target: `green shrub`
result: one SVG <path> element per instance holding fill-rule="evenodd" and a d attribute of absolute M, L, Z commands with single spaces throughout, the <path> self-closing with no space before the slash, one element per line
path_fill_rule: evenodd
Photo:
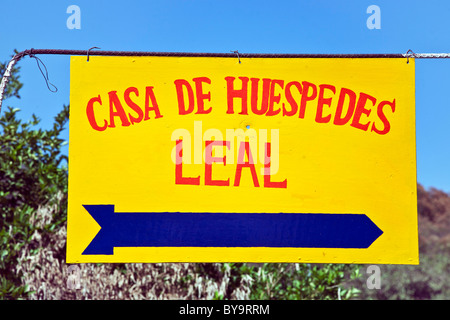
<path fill-rule="evenodd" d="M 427 253 L 421 254 L 420 265 L 380 265 L 381 284 L 379 289 L 368 289 L 365 282 L 368 277 L 362 277 L 358 282 L 353 284 L 356 288 L 361 288 L 360 299 L 373 300 L 445 300 L 449 298 L 450 294 L 450 257 L 448 248 L 430 255 Z"/>
<path fill-rule="evenodd" d="M 233 290 L 233 284 L 238 287 L 244 276 L 249 278 L 246 280 L 251 283 L 251 291 L 250 298 L 258 300 L 336 300 L 338 299 L 347 300 L 356 297 L 360 291 L 355 288 L 347 285 L 345 283 L 359 277 L 359 269 L 356 265 L 334 264 L 299 264 L 277 263 L 267 263 L 259 267 L 255 267 L 250 264 L 232 264 L 231 281 L 230 289 Z"/>
<path fill-rule="evenodd" d="M 60 134 L 68 120 L 68 106 L 64 106 L 63 110 L 56 116 L 53 128 L 49 130 L 35 129 L 40 121 L 34 115 L 32 120 L 24 123 L 16 117 L 19 109 L 8 108 L 0 118 L 0 258 L 0 273 L 1 277 L 0 290 L 0 298 L 15 299 L 23 297 L 27 292 L 27 288 L 20 286 L 20 274 L 15 274 L 13 271 L 23 246 L 31 241 L 31 237 L 38 228 L 34 221 L 31 221 L 31 217 L 38 207 L 58 203 L 58 209 L 55 213 L 52 222 L 44 227 L 48 233 L 53 231 L 56 226 L 64 222 L 66 218 L 67 188 L 67 171 L 62 162 L 68 158 L 60 153 L 60 151 L 65 142 L 59 138 Z M 62 199 L 56 196 L 62 194 Z"/>

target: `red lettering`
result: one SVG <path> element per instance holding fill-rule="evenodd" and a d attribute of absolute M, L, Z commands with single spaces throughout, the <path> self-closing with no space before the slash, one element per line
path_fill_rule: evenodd
<path fill-rule="evenodd" d="M 377 110 L 377 114 L 380 119 L 383 123 L 384 125 L 384 129 L 382 130 L 377 129 L 374 122 L 372 126 L 371 131 L 375 131 L 377 133 L 381 135 L 387 134 L 390 130 L 390 124 L 385 115 L 383 112 L 383 106 L 388 105 L 393 113 L 395 112 L 395 99 L 391 102 L 387 101 L 383 101 L 379 103 Z"/>
<path fill-rule="evenodd" d="M 155 119 L 161 118 L 162 116 L 159 110 L 159 108 L 153 91 L 153 87 L 149 86 L 151 87 L 146 87 L 146 91 L 145 108 L 145 116 L 144 120 L 148 120 L 150 119 L 149 114 L 150 110 L 155 112 Z M 150 99 L 152 103 L 152 107 L 149 106 L 149 105 Z"/>
<path fill-rule="evenodd" d="M 318 103 L 315 121 L 318 123 L 327 123 L 329 122 L 331 118 L 331 114 L 330 114 L 325 117 L 323 115 L 323 106 L 326 105 L 329 107 L 331 106 L 331 102 L 332 98 L 324 98 L 324 93 L 325 89 L 331 90 L 335 95 L 335 87 L 331 85 L 324 84 L 320 84 L 322 85 L 319 85 L 319 92 Z"/>
<path fill-rule="evenodd" d="M 108 126 L 108 127 L 115 128 L 114 117 L 119 117 L 123 126 L 129 126 L 130 124 L 122 105 L 117 95 L 117 91 L 112 91 L 107 94 L 109 94 L 110 114 L 110 122 Z"/>
<path fill-rule="evenodd" d="M 351 126 L 362 130 L 367 131 L 368 128 L 370 124 L 370 121 L 364 124 L 360 123 L 362 114 L 369 116 L 372 110 L 364 108 L 366 103 L 369 99 L 375 106 L 376 102 L 376 98 L 373 97 L 367 94 L 361 92 L 360 95 L 355 111 L 355 112 Z"/>
<path fill-rule="evenodd" d="M 234 184 L 234 186 L 239 186 L 242 172 L 243 167 L 244 168 L 249 168 L 251 172 L 253 181 L 255 187 L 259 187 L 259 184 L 254 163 L 250 149 L 250 145 L 249 142 L 241 142 L 238 153 L 238 163 L 236 169 Z M 248 159 L 248 161 L 244 161 L 245 155 L 246 152 Z"/>
<path fill-rule="evenodd" d="M 130 94 L 133 93 L 137 96 L 139 96 L 139 92 L 137 88 L 133 87 L 130 87 L 125 90 L 124 95 L 124 99 L 127 105 L 137 113 L 137 117 L 132 116 L 130 113 L 128 114 L 131 122 L 131 124 L 137 123 L 141 122 L 144 116 L 142 109 L 134 102 L 130 99 Z"/>
<path fill-rule="evenodd" d="M 176 140 L 176 156 L 175 177 L 175 184 L 186 185 L 200 185 L 200 176 L 194 178 L 192 177 L 183 177 L 182 172 L 182 140 Z"/>
<path fill-rule="evenodd" d="M 270 171 L 270 167 L 271 161 L 270 163 L 271 157 L 271 144 L 266 142 L 265 147 L 265 152 L 264 173 L 264 187 L 269 188 L 287 188 L 287 178 L 283 181 L 279 182 L 275 182 L 271 181 L 270 177 L 271 175 Z"/>
<path fill-rule="evenodd" d="M 226 150 L 230 150 L 231 141 L 225 141 L 219 140 L 217 141 L 205 141 L 205 173 L 204 186 L 230 186 L 230 178 L 224 179 L 213 179 L 212 174 L 212 167 L 214 163 L 222 163 L 225 167 L 227 164 L 226 156 L 217 157 L 213 157 L 213 146 L 226 147 Z M 253 187 L 260 187 L 250 146 L 250 142 L 241 142 L 238 152 L 238 160 L 235 171 L 234 186 L 240 186 L 243 168 L 249 168 L 252 177 Z M 176 142 L 175 157 L 175 184 L 184 185 L 200 185 L 200 176 L 194 177 L 183 177 L 183 151 L 182 140 L 177 140 Z M 265 157 L 263 177 L 265 188 L 287 188 L 287 179 L 280 181 L 271 181 L 271 143 L 265 143 Z"/>
<path fill-rule="evenodd" d="M 309 101 L 314 100 L 317 96 L 317 86 L 312 83 L 305 81 L 302 82 L 303 88 L 300 107 L 299 118 L 303 119 L 305 115 L 306 103 Z M 310 88 L 312 88 L 312 92 L 311 95 L 308 95 L 309 89 Z"/>
<path fill-rule="evenodd" d="M 212 157 L 212 150 L 213 146 L 225 146 L 230 150 L 230 141 L 206 141 L 205 144 L 205 185 L 224 186 L 229 186 L 230 179 L 224 180 L 212 180 L 212 163 L 222 163 L 226 166 L 226 156 L 221 157 Z"/>
<path fill-rule="evenodd" d="M 351 118 L 353 114 L 355 108 L 356 100 L 356 93 L 351 90 L 346 88 L 342 88 L 340 92 L 340 94 L 337 107 L 336 112 L 333 123 L 336 125 L 345 125 Z M 343 118 L 342 116 L 343 108 L 346 96 L 348 96 L 349 100 L 348 109 L 346 114 Z"/>
<path fill-rule="evenodd" d="M 283 116 L 292 116 L 296 114 L 298 110 L 298 105 L 294 98 L 293 98 L 292 94 L 290 90 L 291 86 L 295 86 L 301 95 L 302 91 L 302 87 L 300 83 L 296 81 L 292 81 L 294 82 L 289 82 L 286 86 L 285 90 L 285 94 L 287 102 L 291 105 L 291 110 L 287 111 L 284 104 L 283 105 Z"/>
<path fill-rule="evenodd" d="M 281 109 L 277 109 L 276 111 L 273 110 L 275 102 L 277 104 L 280 102 L 281 98 L 281 94 L 275 95 L 275 86 L 278 85 L 282 90 L 284 87 L 284 81 L 282 80 L 275 80 L 275 79 L 271 81 L 270 94 L 270 99 L 269 108 L 266 114 L 266 116 L 272 116 L 276 115 L 280 113 Z"/>
<path fill-rule="evenodd" d="M 100 95 L 98 95 L 98 97 L 91 98 L 88 103 L 87 105 L 86 112 L 88 120 L 92 128 L 98 131 L 102 131 L 106 130 L 108 124 L 106 120 L 104 120 L 104 124 L 102 127 L 98 126 L 97 121 L 96 123 L 93 107 L 94 103 L 97 102 L 101 105 L 102 105 L 102 103 Z"/>
<path fill-rule="evenodd" d="M 239 89 L 234 89 L 233 82 L 234 84 L 235 77 L 224 77 L 227 82 L 227 114 L 234 114 L 234 98 L 241 98 L 241 112 L 238 114 L 244 115 L 248 115 L 247 106 L 247 99 L 248 85 L 249 77 L 238 77 L 242 82 L 242 88 L 238 90 Z"/>
<path fill-rule="evenodd" d="M 193 90 L 189 82 L 183 79 L 179 79 L 174 81 L 176 88 L 177 95 L 178 101 L 179 114 L 181 115 L 185 115 L 193 112 L 195 103 L 194 100 L 194 95 Z M 189 104 L 187 110 L 185 104 L 183 86 L 187 91 Z"/>
<path fill-rule="evenodd" d="M 271 79 L 266 78 L 262 80 L 263 82 L 262 86 L 263 86 L 261 105 L 261 109 L 258 109 L 258 85 L 259 79 L 257 78 L 251 78 L 252 84 L 251 107 L 253 113 L 259 115 L 263 115 L 267 112 L 269 105 L 269 101 L 270 89 Z"/>
<path fill-rule="evenodd" d="M 121 126 L 127 127 L 133 124 L 142 122 L 142 120 L 150 120 L 149 112 L 151 111 L 155 112 L 155 119 L 163 117 L 160 112 L 153 89 L 153 87 L 149 86 L 145 88 L 145 104 L 142 108 L 131 98 L 132 94 L 139 98 L 139 90 L 135 87 L 128 87 L 123 93 L 123 97 L 126 104 L 124 105 L 122 103 L 118 96 L 117 91 L 112 91 L 108 92 L 109 102 L 109 122 L 104 119 L 104 125 L 100 127 L 96 120 L 94 112 L 94 104 L 98 103 L 102 106 L 102 100 L 100 95 L 90 99 L 87 105 L 86 112 L 87 117 L 90 124 L 93 129 L 99 131 L 105 131 L 108 127 L 113 128 L 117 127 L 115 121 L 118 116 L 121 122 Z M 128 107 L 133 111 L 127 113 L 123 107 Z"/>
<path fill-rule="evenodd" d="M 205 77 L 200 77 L 198 78 L 194 78 L 193 81 L 195 82 L 196 88 L 196 92 L 198 108 L 196 114 L 206 114 L 210 113 L 212 109 L 211 107 L 207 110 L 204 109 L 204 101 L 202 100 L 208 99 L 206 100 L 211 101 L 211 94 L 210 92 L 204 93 L 203 94 L 202 83 L 206 83 L 211 84 L 211 80 L 209 78 Z"/>

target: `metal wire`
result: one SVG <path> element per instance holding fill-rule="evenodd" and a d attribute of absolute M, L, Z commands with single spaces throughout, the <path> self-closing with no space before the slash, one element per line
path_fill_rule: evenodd
<path fill-rule="evenodd" d="M 404 58 L 413 55 L 411 54 L 269 54 L 247 53 L 239 53 L 240 58 Z M 203 53 L 181 52 L 154 52 L 132 51 L 103 51 L 99 50 L 97 51 L 90 52 L 90 56 L 159 56 L 194 57 L 231 57 L 236 58 L 236 54 L 234 51 L 231 53 Z M 35 54 L 45 54 L 68 55 L 87 55 L 87 50 L 46 49 L 32 49 L 30 50 L 26 50 L 22 52 L 22 56 L 29 55 L 30 53 Z"/>
<path fill-rule="evenodd" d="M 33 53 L 29 55 L 30 58 L 34 58 L 40 71 L 43 76 L 47 86 L 48 90 L 54 93 L 58 91 L 57 87 L 49 81 L 49 78 L 47 69 L 45 65 L 40 58 L 36 57 L 35 54 L 36 53 Z M 41 66 L 42 65 L 45 71 L 45 74 Z M 51 88 L 52 86 L 53 88 L 53 89 Z"/>
<path fill-rule="evenodd" d="M 415 53 L 411 50 L 408 50 L 407 53 L 391 54 L 270 54 L 248 53 L 238 53 L 238 51 L 230 51 L 233 53 L 204 53 L 182 52 L 154 52 L 132 51 L 102 51 L 100 50 L 91 52 L 92 49 L 97 49 L 97 47 L 93 47 L 87 50 L 53 49 L 33 49 L 25 50 L 15 55 L 11 60 L 5 73 L 2 78 L 0 86 L 0 113 L 3 97 L 3 93 L 9 78 L 12 67 L 23 57 L 28 55 L 37 59 L 35 55 L 39 54 L 56 55 L 78 55 L 87 56 L 87 61 L 89 61 L 89 56 L 136 56 L 134 57 L 151 56 L 178 57 L 217 57 L 236 58 L 236 53 L 240 64 L 240 58 L 407 58 L 407 63 L 409 63 L 409 58 L 422 59 L 445 59 L 450 58 L 450 53 Z M 47 78 L 41 69 L 48 86 L 48 73 Z"/>
<path fill-rule="evenodd" d="M 390 54 L 279 54 L 243 53 L 239 52 L 239 57 L 242 58 L 406 58 L 429 59 L 437 59 L 450 58 L 450 53 L 415 53 L 410 50 L 406 53 Z M 97 51 L 88 52 L 90 56 L 149 56 L 202 57 L 225 57 L 236 58 L 236 52 L 232 50 L 232 53 L 204 53 L 182 52 L 155 52 L 133 51 L 105 51 L 99 50 Z M 17 54 L 20 58 L 26 55 L 35 54 L 66 55 L 88 55 L 86 50 L 51 49 L 50 49 L 30 49 Z"/>

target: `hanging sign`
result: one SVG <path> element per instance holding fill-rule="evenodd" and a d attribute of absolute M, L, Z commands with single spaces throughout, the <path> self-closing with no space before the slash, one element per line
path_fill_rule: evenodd
<path fill-rule="evenodd" d="M 418 264 L 415 135 L 414 59 L 388 58 L 269 58 L 193 57 L 97 57 L 71 57 L 71 81 L 67 263 L 103 262 L 269 262 Z"/>

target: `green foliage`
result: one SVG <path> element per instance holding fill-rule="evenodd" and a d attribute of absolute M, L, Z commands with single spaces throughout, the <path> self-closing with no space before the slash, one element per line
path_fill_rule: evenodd
<path fill-rule="evenodd" d="M 398 265 L 386 265 L 380 266 L 381 282 L 380 289 L 368 289 L 365 282 L 366 277 L 362 277 L 359 284 L 353 284 L 357 287 L 361 287 L 360 299 L 371 300 L 446 300 L 450 295 L 450 264 L 449 251 L 444 254 L 438 255 L 422 255 L 420 266 Z"/>
<path fill-rule="evenodd" d="M 22 248 L 31 242 L 32 235 L 39 228 L 32 219 L 33 215 L 38 207 L 52 204 L 57 202 L 58 206 L 51 223 L 44 226 L 45 232 L 52 232 L 56 226 L 64 222 L 66 218 L 67 188 L 67 169 L 61 164 L 67 157 L 59 153 L 65 142 L 58 137 L 68 120 L 68 106 L 65 106 L 61 112 L 56 116 L 53 128 L 49 130 L 35 129 L 40 121 L 34 115 L 31 121 L 24 123 L 17 118 L 18 109 L 9 108 L 0 118 L 0 258 L 0 273 L 1 277 L 0 288 L 0 298 L 13 299 L 21 298 L 28 293 L 26 288 L 20 286 L 20 274 L 16 274 L 11 271 L 17 263 Z M 63 199 L 55 197 L 62 193 Z"/>
<path fill-rule="evenodd" d="M 24 124 L 17 117 L 18 109 L 9 108 L 0 119 L 0 206 L 1 228 L 4 223 L 13 223 L 15 210 L 24 206 L 28 206 L 35 209 L 51 200 L 52 196 L 58 193 L 58 191 L 66 192 L 67 170 L 59 165 L 63 160 L 67 160 L 66 156 L 60 154 L 60 148 L 66 143 L 58 137 L 68 119 L 68 109 L 67 105 L 55 119 L 54 127 L 48 131 L 32 129 L 40 122 L 34 115 L 32 120 Z"/>
<path fill-rule="evenodd" d="M 356 297 L 359 291 L 356 288 L 345 285 L 347 281 L 355 279 L 359 277 L 359 269 L 356 265 L 333 264 L 303 264 L 269 263 L 265 264 L 261 267 L 256 267 L 249 264 L 242 264 L 231 264 L 231 281 L 230 290 L 239 285 L 243 277 L 247 277 L 251 279 L 251 294 L 249 298 L 259 300 L 298 300 L 307 299 L 334 300 L 338 299 L 347 300 Z M 217 295 L 216 299 L 226 298 Z"/>

